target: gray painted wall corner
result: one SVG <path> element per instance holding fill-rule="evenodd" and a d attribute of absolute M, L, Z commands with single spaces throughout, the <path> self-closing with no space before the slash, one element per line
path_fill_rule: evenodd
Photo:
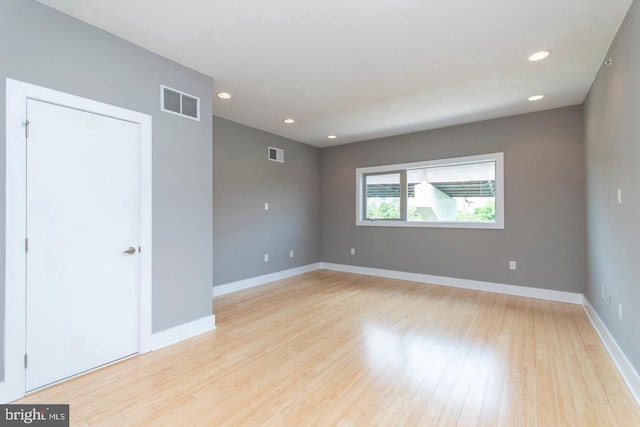
<path fill-rule="evenodd" d="M 585 114 L 587 213 L 587 256 L 585 294 L 638 373 L 640 373 L 640 343 L 639 339 L 640 312 L 637 308 L 640 304 L 640 255 L 638 217 L 640 210 L 640 167 L 640 123 L 640 83 L 637 77 L 640 73 L 640 57 L 637 53 L 640 39 L 640 4 L 634 1 L 617 35 L 607 56 L 614 60 L 611 66 L 602 66 L 593 84 L 585 103 Z M 617 189 L 622 190 L 622 204 L 617 203 Z M 623 319 L 618 319 L 618 304 L 623 306 Z M 601 285 L 605 294 L 601 299 Z"/>
<path fill-rule="evenodd" d="M 213 135 L 213 159 L 214 286 L 319 262 L 319 149 L 299 142 L 287 139 L 214 116 Z M 267 156 L 268 146 L 284 149 L 284 163 L 269 161 Z M 264 254 L 269 254 L 269 262 L 264 262 Z M 294 250 L 294 258 L 289 257 L 289 250 Z M 264 209 L 264 203 L 269 203 L 269 211 Z"/>

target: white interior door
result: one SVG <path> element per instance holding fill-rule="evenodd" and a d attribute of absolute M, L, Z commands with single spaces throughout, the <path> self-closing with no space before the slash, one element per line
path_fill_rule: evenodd
<path fill-rule="evenodd" d="M 139 290 L 138 246 L 139 242 L 139 146 L 138 124 L 35 100 L 27 100 L 29 128 L 27 143 L 27 232 L 28 240 L 26 294 L 26 352 L 28 359 L 26 374 L 26 390 L 30 391 L 138 352 Z M 136 250 L 134 254 L 124 253 L 130 247 Z"/>

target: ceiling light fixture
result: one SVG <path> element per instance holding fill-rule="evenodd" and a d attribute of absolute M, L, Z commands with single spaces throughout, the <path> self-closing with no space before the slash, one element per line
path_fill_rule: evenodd
<path fill-rule="evenodd" d="M 550 55 L 551 51 L 542 50 L 544 51 L 539 51 L 530 55 L 527 59 L 531 62 L 534 62 L 542 60 L 546 58 Z"/>
<path fill-rule="evenodd" d="M 295 123 L 295 120 L 291 118 L 288 118 L 283 120 L 283 122 L 286 124 L 291 124 Z"/>
<path fill-rule="evenodd" d="M 220 92 L 216 94 L 218 95 L 217 96 L 222 99 L 230 99 L 232 95 L 226 92 Z"/>
<path fill-rule="evenodd" d="M 535 95 L 528 98 L 529 101 L 537 101 L 542 99 L 546 96 L 545 95 L 539 94 L 540 95 Z"/>
<path fill-rule="evenodd" d="M 335 135 L 330 135 L 326 138 L 331 139 L 335 139 L 338 137 Z"/>

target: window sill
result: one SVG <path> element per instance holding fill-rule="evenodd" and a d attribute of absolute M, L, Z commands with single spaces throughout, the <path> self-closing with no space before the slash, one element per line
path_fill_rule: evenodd
<path fill-rule="evenodd" d="M 383 227 L 415 227 L 438 228 L 453 228 L 476 229 L 504 229 L 504 224 L 499 222 L 445 222 L 411 221 L 378 220 L 377 220 L 356 221 L 356 226 Z"/>

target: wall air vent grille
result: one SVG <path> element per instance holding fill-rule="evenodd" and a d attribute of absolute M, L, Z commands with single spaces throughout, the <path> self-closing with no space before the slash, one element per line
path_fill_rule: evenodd
<path fill-rule="evenodd" d="M 161 85 L 161 110 L 168 113 L 177 115 L 194 120 L 200 121 L 200 100 L 199 98 L 171 88 Z"/>
<path fill-rule="evenodd" d="M 268 150 L 268 158 L 270 161 L 274 161 L 282 163 L 284 163 L 284 150 L 279 148 L 269 147 Z"/>

